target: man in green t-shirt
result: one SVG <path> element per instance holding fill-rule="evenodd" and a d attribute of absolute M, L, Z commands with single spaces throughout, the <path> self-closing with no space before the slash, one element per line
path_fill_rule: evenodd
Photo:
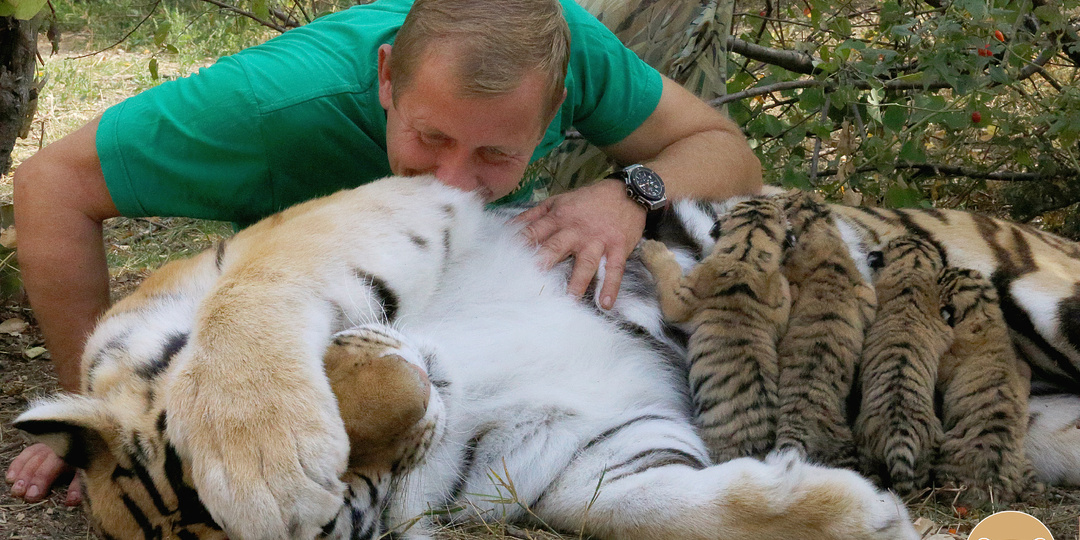
<path fill-rule="evenodd" d="M 571 1 L 541 0 L 381 0 L 329 16 L 220 61 L 190 77 L 166 83 L 127 100 L 27 160 L 15 173 L 15 206 L 23 280 L 50 349 L 61 386 L 75 393 L 79 388 L 79 356 L 96 319 L 108 306 L 109 293 L 101 221 L 119 215 L 179 215 L 249 223 L 297 202 L 389 175 L 435 174 L 445 184 L 480 193 L 487 201 L 527 198 L 528 186 L 518 186 L 529 162 L 548 153 L 573 126 L 622 165 L 639 165 L 623 178 L 607 179 L 548 199 L 521 216 L 526 238 L 538 244 L 545 265 L 574 257 L 568 291 L 580 296 L 605 259 L 601 303 L 607 309 L 614 301 L 627 257 L 640 239 L 648 210 L 663 203 L 651 189 L 662 179 L 670 198 L 721 198 L 754 191 L 760 186 L 760 166 L 732 121 L 643 63 L 592 17 Z M 30 445 L 11 465 L 6 476 L 14 496 L 36 502 L 67 467 L 46 446 Z M 76 505 L 81 497 L 77 478 L 68 491 L 67 503 Z"/>

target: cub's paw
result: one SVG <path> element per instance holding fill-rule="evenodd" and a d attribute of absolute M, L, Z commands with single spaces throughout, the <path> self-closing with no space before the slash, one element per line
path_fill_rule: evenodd
<path fill-rule="evenodd" d="M 648 269 L 655 274 L 661 267 L 669 262 L 674 262 L 674 256 L 663 243 L 658 241 L 649 239 L 641 242 L 640 249 L 641 259 Z"/>
<path fill-rule="evenodd" d="M 384 470 L 397 474 L 405 471 L 417 463 L 426 450 L 436 419 L 427 414 L 433 393 L 421 353 L 409 345 L 397 331 L 382 325 L 365 325 L 337 333 L 325 355 L 325 369 L 335 396 L 350 444 L 349 470 Z"/>
<path fill-rule="evenodd" d="M 219 525 L 234 539 L 311 539 L 338 516 L 344 501 L 345 485 L 338 479 L 345 469 L 349 447 L 335 401 L 323 374 L 298 360 L 276 362 L 271 358 L 247 358 L 238 363 L 236 357 L 195 357 L 177 370 L 167 386 L 167 433 L 190 468 L 199 497 Z"/>

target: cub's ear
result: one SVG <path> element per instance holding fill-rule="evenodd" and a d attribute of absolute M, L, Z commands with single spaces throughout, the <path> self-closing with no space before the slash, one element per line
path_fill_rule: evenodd
<path fill-rule="evenodd" d="M 107 440 L 114 438 L 119 428 L 114 418 L 106 413 L 100 401 L 82 396 L 60 396 L 36 403 L 14 421 L 14 426 L 30 434 L 34 440 L 47 444 L 62 460 L 75 467 L 86 469 L 94 459 L 109 451 Z"/>

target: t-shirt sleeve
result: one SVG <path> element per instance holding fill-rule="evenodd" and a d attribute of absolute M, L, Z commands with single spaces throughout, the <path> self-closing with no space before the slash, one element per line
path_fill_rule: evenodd
<path fill-rule="evenodd" d="M 160 216 L 179 215 L 200 218 L 246 222 L 272 211 L 273 196 L 264 141 L 257 106 L 242 66 L 232 58 L 227 57 L 191 76 L 166 83 L 138 94 L 108 109 L 103 115 L 98 127 L 96 145 L 108 189 L 119 211 L 128 216 Z"/>
<path fill-rule="evenodd" d="M 614 34 L 584 9 L 572 2 L 563 2 L 563 8 L 572 34 L 570 66 L 568 78 L 568 99 L 576 98 L 572 123 L 575 128 L 592 143 L 603 146 L 619 142 L 640 126 L 659 104 L 663 83 L 661 75 L 620 42 Z"/>

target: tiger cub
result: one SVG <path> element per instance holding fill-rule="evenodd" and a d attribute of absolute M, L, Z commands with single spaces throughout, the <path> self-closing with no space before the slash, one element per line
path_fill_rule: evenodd
<path fill-rule="evenodd" d="M 1031 474 L 1031 465 L 1024 453 L 1025 432 L 1027 428 L 1030 370 L 1016 358 L 993 284 L 977 271 L 957 268 L 946 268 L 940 276 L 944 314 L 955 331 L 954 342 L 940 360 L 937 388 L 942 398 L 942 419 L 945 433 L 935 471 L 937 481 L 968 486 L 961 496 L 964 505 L 978 505 L 988 501 L 991 494 L 996 502 L 1011 502 L 1020 494 Z"/>
<path fill-rule="evenodd" d="M 755 198 L 736 203 L 729 213 L 716 222 L 711 234 L 717 239 L 712 251 L 684 277 L 673 255 L 662 243 L 647 240 L 642 247 L 642 260 L 656 279 L 662 312 L 672 322 L 689 322 L 692 332 L 688 346 L 690 387 L 697 420 L 712 457 L 719 462 L 747 456 L 763 457 L 774 447 L 776 428 L 778 366 L 776 344 L 786 328 L 790 306 L 788 284 L 780 270 L 788 233 L 783 213 L 774 200 Z"/>
<path fill-rule="evenodd" d="M 793 190 L 779 196 L 796 241 L 787 253 L 782 270 L 790 285 L 792 301 L 788 330 L 778 346 L 779 367 L 777 449 L 794 448 L 814 462 L 839 467 L 856 468 L 857 463 L 847 404 L 866 330 L 874 319 L 877 302 L 873 287 L 863 278 L 832 220 L 832 213 L 820 199 L 808 192 Z"/>
<path fill-rule="evenodd" d="M 876 320 L 871 325 L 865 338 L 859 381 L 861 388 L 861 405 L 855 424 L 855 434 L 861 468 L 864 474 L 890 484 L 900 495 L 908 495 L 929 483 L 932 455 L 943 437 L 942 423 L 935 414 L 934 393 L 939 359 L 952 342 L 953 332 L 942 316 L 938 276 L 944 265 L 942 253 L 928 240 L 913 236 L 901 236 L 887 243 L 882 251 L 871 254 L 871 267 L 876 270 L 874 282 L 879 304 Z"/>

